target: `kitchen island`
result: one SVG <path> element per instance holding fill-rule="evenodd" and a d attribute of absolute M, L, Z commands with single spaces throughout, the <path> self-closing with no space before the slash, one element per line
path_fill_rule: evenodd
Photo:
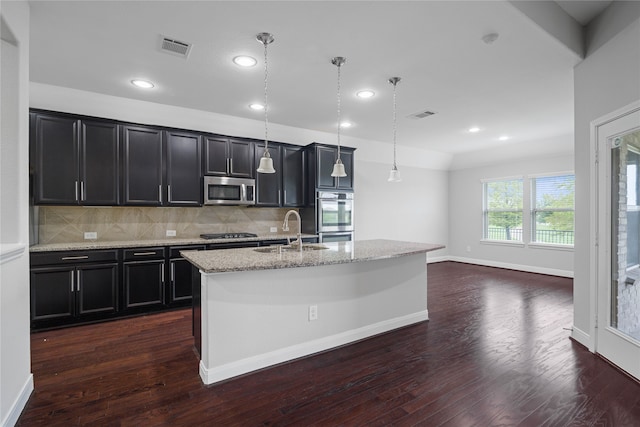
<path fill-rule="evenodd" d="M 426 252 L 444 248 L 440 245 L 383 240 L 327 243 L 320 245 L 303 245 L 303 251 L 275 247 L 204 251 L 183 251 L 182 256 L 193 264 L 200 272 L 199 292 L 195 291 L 196 345 L 200 352 L 200 376 L 205 384 L 211 384 L 266 367 L 329 349 L 401 327 L 428 320 L 427 297 Z"/>

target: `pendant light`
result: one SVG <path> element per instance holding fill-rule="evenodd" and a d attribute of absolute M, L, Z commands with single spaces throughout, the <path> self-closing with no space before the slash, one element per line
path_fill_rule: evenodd
<path fill-rule="evenodd" d="M 337 77 L 337 136 L 338 146 L 336 163 L 334 164 L 332 173 L 331 174 L 332 177 L 345 177 L 347 176 L 344 165 L 341 160 L 340 141 L 341 113 L 340 83 L 340 74 L 341 66 L 346 62 L 346 58 L 342 57 L 334 57 L 331 61 L 333 65 L 336 65 L 338 70 Z"/>
<path fill-rule="evenodd" d="M 393 85 L 393 165 L 389 175 L 388 182 L 398 182 L 402 181 L 400 174 L 397 168 L 396 159 L 396 140 L 397 126 L 396 103 L 396 87 L 402 78 L 398 77 L 393 77 L 388 80 L 389 83 Z"/>
<path fill-rule="evenodd" d="M 270 155 L 268 148 L 268 73 L 267 50 L 267 45 L 274 41 L 274 37 L 269 33 L 259 33 L 256 37 L 258 41 L 264 45 L 264 110 L 265 132 L 265 150 L 260 160 L 259 166 L 257 170 L 258 173 L 264 173 L 271 174 L 276 172 L 273 166 L 273 160 Z"/>

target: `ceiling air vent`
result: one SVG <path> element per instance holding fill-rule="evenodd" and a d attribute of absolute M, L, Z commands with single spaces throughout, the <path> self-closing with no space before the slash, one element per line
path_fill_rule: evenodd
<path fill-rule="evenodd" d="M 408 118 L 418 119 L 422 119 L 430 116 L 435 114 L 437 113 L 430 111 L 426 110 L 420 112 L 409 115 Z"/>
<path fill-rule="evenodd" d="M 190 52 L 192 45 L 188 43 L 171 38 L 167 37 L 162 37 L 161 42 L 161 51 L 182 57 L 187 58 Z"/>

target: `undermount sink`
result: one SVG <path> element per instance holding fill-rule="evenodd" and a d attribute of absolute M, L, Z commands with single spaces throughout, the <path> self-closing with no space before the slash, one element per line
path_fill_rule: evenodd
<path fill-rule="evenodd" d="M 253 250 L 260 253 L 270 253 L 293 252 L 298 252 L 299 250 L 298 246 L 267 246 L 269 247 L 257 248 Z M 302 245 L 302 252 L 321 250 L 327 249 L 329 248 L 323 245 L 316 245 L 310 244 L 312 245 Z"/>

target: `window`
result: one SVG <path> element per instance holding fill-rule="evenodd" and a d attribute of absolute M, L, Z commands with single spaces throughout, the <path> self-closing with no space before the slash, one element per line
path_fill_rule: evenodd
<path fill-rule="evenodd" d="M 538 243 L 568 245 L 574 245 L 574 204 L 575 178 L 573 174 L 543 176 L 531 178 L 532 220 L 531 241 Z"/>
<path fill-rule="evenodd" d="M 511 179 L 507 179 L 484 182 L 484 239 L 490 240 L 523 242 L 523 178 Z"/>

